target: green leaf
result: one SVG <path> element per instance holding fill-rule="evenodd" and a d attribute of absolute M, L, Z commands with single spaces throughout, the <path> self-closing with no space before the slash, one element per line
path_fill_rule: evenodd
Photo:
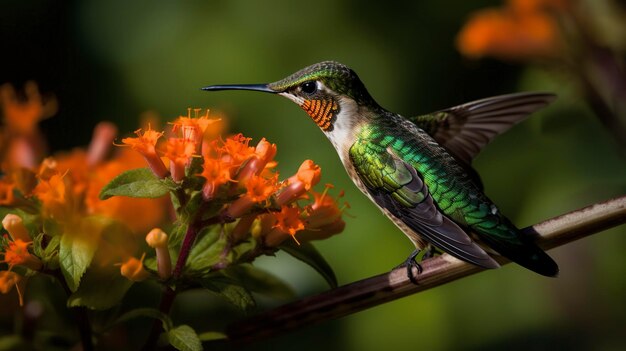
<path fill-rule="evenodd" d="M 68 286 L 73 293 L 78 289 L 81 278 L 91 263 L 103 230 L 112 222 L 110 220 L 99 217 L 86 217 L 70 228 L 62 237 L 60 242 L 59 259 L 60 267 Z"/>
<path fill-rule="evenodd" d="M 167 332 L 167 337 L 169 342 L 172 346 L 178 350 L 183 351 L 201 351 L 203 350 L 201 342 L 198 336 L 194 330 L 190 326 L 186 325 L 181 325 L 172 329 Z"/>
<path fill-rule="evenodd" d="M 336 277 L 331 267 L 323 257 L 312 244 L 308 242 L 304 242 L 298 245 L 291 240 L 286 240 L 278 247 L 295 258 L 307 264 L 320 273 L 330 286 L 332 288 L 337 288 L 337 282 Z"/>
<path fill-rule="evenodd" d="M 227 244 L 227 238 L 221 234 L 222 229 L 220 225 L 214 225 L 209 227 L 199 234 L 199 236 L 189 255 L 187 262 L 187 268 L 194 273 L 207 273 L 211 271 L 212 267 L 223 259 L 229 260 L 221 256 Z"/>
<path fill-rule="evenodd" d="M 173 227 L 170 231 L 169 240 L 169 245 L 172 247 L 179 247 L 181 244 L 185 236 L 188 227 L 188 223 L 184 222 L 179 219 L 179 220 L 175 222 Z"/>
<path fill-rule="evenodd" d="M 196 214 L 201 207 L 206 203 L 204 199 L 201 191 L 197 191 L 192 194 L 189 199 L 185 205 L 183 209 L 186 217 L 192 218 L 196 217 Z"/>
<path fill-rule="evenodd" d="M 45 265 L 47 269 L 54 269 L 58 268 L 58 253 L 61 237 L 59 236 L 50 237 L 43 233 L 41 233 L 34 238 L 33 246 L 33 250 L 36 256 L 40 257 Z M 44 250 L 43 246 L 44 237 L 48 241 Z"/>
<path fill-rule="evenodd" d="M 170 189 L 147 168 L 141 168 L 124 172 L 115 178 L 102 189 L 99 195 L 100 200 L 104 200 L 114 196 L 123 196 L 143 198 L 157 198 L 166 195 Z"/>
<path fill-rule="evenodd" d="M 135 318 L 144 317 L 156 319 L 161 320 L 164 331 L 170 331 L 173 327 L 173 323 L 170 317 L 166 314 L 156 309 L 152 308 L 138 308 L 127 312 L 120 316 L 116 321 L 109 325 L 107 329 L 117 324 L 122 323 Z"/>
<path fill-rule="evenodd" d="M 200 281 L 201 285 L 209 290 L 218 294 L 237 307 L 245 311 L 247 311 L 256 306 L 254 299 L 250 292 L 245 288 L 238 283 L 240 282 L 222 275 L 218 273 Z"/>
<path fill-rule="evenodd" d="M 59 224 L 59 222 L 53 219 L 49 218 L 48 218 L 43 221 L 43 232 L 48 235 L 51 236 L 58 236 L 62 235 L 64 230 L 63 226 Z"/>
<path fill-rule="evenodd" d="M 279 299 L 290 299 L 295 297 L 296 295 L 292 288 L 276 276 L 270 273 L 255 267 L 250 264 L 242 264 L 233 266 L 223 271 L 223 274 L 230 277 L 233 277 L 243 285 L 247 289 L 251 291 Z"/>
<path fill-rule="evenodd" d="M 0 351 L 28 350 L 31 349 L 25 341 L 18 335 L 5 335 L 0 337 Z"/>
<path fill-rule="evenodd" d="M 118 304 L 125 294 L 128 289 L 132 286 L 133 282 L 121 276 L 119 269 L 110 269 L 102 270 L 91 268 L 86 273 L 77 291 L 72 294 L 68 300 L 68 306 L 73 307 L 84 306 L 91 309 L 102 310 L 110 308 Z"/>
<path fill-rule="evenodd" d="M 210 332 L 205 332 L 198 335 L 199 339 L 204 342 L 207 341 L 222 340 L 227 339 L 227 335 L 223 333 L 214 331 L 208 331 Z"/>

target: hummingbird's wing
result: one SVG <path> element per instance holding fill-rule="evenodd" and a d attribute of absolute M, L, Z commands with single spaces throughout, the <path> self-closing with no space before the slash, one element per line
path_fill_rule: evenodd
<path fill-rule="evenodd" d="M 458 158 L 468 163 L 496 136 L 502 133 L 534 112 L 550 103 L 557 97 L 553 94 L 537 92 L 502 95 L 479 100 L 446 109 L 430 114 L 407 118 L 425 131 Z"/>
<path fill-rule="evenodd" d="M 382 148 L 377 148 L 372 145 L 359 143 L 352 146 L 349 153 L 357 174 L 363 182 L 369 193 L 379 206 L 387 210 L 410 228 L 435 246 L 453 256 L 465 261 L 487 268 L 496 268 L 500 265 L 474 242 L 470 238 L 458 225 L 441 213 L 435 205 L 427 187 L 416 169 L 390 150 Z"/>

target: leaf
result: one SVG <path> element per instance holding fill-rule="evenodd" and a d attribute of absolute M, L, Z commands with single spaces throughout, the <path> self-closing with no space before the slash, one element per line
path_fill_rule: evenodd
<path fill-rule="evenodd" d="M 18 335 L 4 335 L 0 337 L 0 351 L 21 350 L 29 350 L 28 344 Z"/>
<path fill-rule="evenodd" d="M 173 327 L 173 323 L 170 317 L 166 314 L 156 309 L 152 308 L 138 308 L 132 310 L 125 313 L 121 316 L 114 322 L 110 326 L 109 324 L 108 329 L 117 324 L 122 323 L 135 318 L 144 317 L 156 319 L 161 320 L 164 331 L 170 331 Z"/>
<path fill-rule="evenodd" d="M 190 326 L 186 325 L 181 325 L 172 329 L 167 332 L 167 337 L 169 342 L 172 346 L 178 350 L 183 351 L 201 351 L 203 350 L 201 342 L 198 336 L 194 330 Z"/>
<path fill-rule="evenodd" d="M 110 308 L 118 304 L 124 296 L 128 289 L 132 286 L 133 282 L 121 276 L 119 269 L 111 269 L 101 270 L 91 268 L 86 273 L 77 291 L 72 294 L 68 300 L 68 306 L 73 307 L 84 306 L 91 309 L 98 310 L 102 310 Z"/>
<path fill-rule="evenodd" d="M 60 243 L 59 258 L 59 262 L 61 270 L 69 288 L 73 292 L 77 291 L 81 278 L 90 264 L 92 260 L 102 233 L 104 229 L 112 221 L 99 217 L 87 217 L 81 219 L 78 223 L 71 227 L 62 237 Z"/>
<path fill-rule="evenodd" d="M 201 285 L 209 290 L 218 294 L 237 307 L 245 311 L 247 311 L 256 306 L 254 299 L 250 292 L 236 281 L 230 278 L 228 278 L 218 273 L 200 281 Z"/>
<path fill-rule="evenodd" d="M 104 186 L 99 195 L 100 200 L 105 200 L 113 196 L 123 196 L 143 198 L 157 198 L 166 195 L 170 189 L 147 168 L 140 168 L 131 170 L 124 172 L 115 178 L 105 186 Z"/>
<path fill-rule="evenodd" d="M 222 273 L 228 276 L 232 276 L 242 284 L 248 290 L 269 296 L 279 299 L 290 299 L 295 297 L 296 295 L 293 289 L 279 278 L 272 274 L 263 270 L 257 268 L 249 264 L 242 264 L 230 267 Z"/>
<path fill-rule="evenodd" d="M 180 246 L 185 236 L 188 227 L 188 223 L 184 222 L 179 219 L 179 220 L 175 222 L 173 227 L 170 231 L 169 240 L 169 245 L 172 247 L 176 247 Z"/>
<path fill-rule="evenodd" d="M 337 288 L 337 282 L 336 277 L 331 267 L 323 257 L 312 244 L 308 242 L 304 242 L 298 245 L 291 240 L 286 240 L 278 247 L 295 258 L 307 264 L 321 274 L 331 288 Z"/>
<path fill-rule="evenodd" d="M 41 233 L 37 236 L 36 236 L 33 242 L 33 250 L 36 256 L 41 258 L 47 269 L 54 269 L 58 268 L 58 253 L 61 237 L 59 236 L 54 236 L 52 237 L 48 236 L 44 233 Z M 43 247 L 44 238 L 48 241 L 46 245 L 45 250 Z"/>
<path fill-rule="evenodd" d="M 222 340 L 227 339 L 227 335 L 223 333 L 214 331 L 208 331 L 210 332 L 205 332 L 198 335 L 200 341 L 204 341 L 202 342 L 209 341 Z"/>
<path fill-rule="evenodd" d="M 224 259 L 231 261 L 227 258 L 222 257 L 222 253 L 227 245 L 227 237 L 220 235 L 222 230 L 221 225 L 213 225 L 202 232 L 190 252 L 187 262 L 187 268 L 195 273 L 208 273 L 212 268 L 216 264 Z"/>

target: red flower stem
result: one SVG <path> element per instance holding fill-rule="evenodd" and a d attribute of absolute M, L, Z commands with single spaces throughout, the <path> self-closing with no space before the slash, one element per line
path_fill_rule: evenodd
<path fill-rule="evenodd" d="M 189 225 L 179 252 L 179 255 L 173 273 L 173 278 L 176 279 L 180 278 L 181 274 L 194 242 L 197 236 L 198 232 L 197 224 L 193 220 Z"/>

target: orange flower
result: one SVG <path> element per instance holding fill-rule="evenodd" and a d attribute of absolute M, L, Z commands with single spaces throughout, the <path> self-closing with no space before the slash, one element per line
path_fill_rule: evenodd
<path fill-rule="evenodd" d="M 280 212 L 274 214 L 276 222 L 272 231 L 267 234 L 264 240 L 265 244 L 269 247 L 273 247 L 277 246 L 290 236 L 299 244 L 299 243 L 295 236 L 298 232 L 305 229 L 305 225 L 301 217 L 301 211 L 299 207 L 283 206 Z"/>
<path fill-rule="evenodd" d="M 27 229 L 24 224 L 22 218 L 17 215 L 13 214 L 7 214 L 2 220 L 2 225 L 9 234 L 14 241 L 19 239 L 26 242 L 30 242 L 31 238 L 29 234 Z"/>
<path fill-rule="evenodd" d="M 305 227 L 304 223 L 300 217 L 301 216 L 301 212 L 300 208 L 296 207 L 286 206 L 281 207 L 281 212 L 275 214 L 275 216 L 277 221 L 275 227 L 288 234 L 294 236 L 299 231 L 304 229 Z"/>
<path fill-rule="evenodd" d="M 122 143 L 137 151 L 144 157 L 150 168 L 157 177 L 161 178 L 165 178 L 169 173 L 156 151 L 156 144 L 158 140 L 163 134 L 162 132 L 157 132 L 153 130 L 152 131 L 148 125 L 148 129 L 142 133 L 141 128 L 134 132 L 138 137 L 130 138 L 126 138 L 122 139 Z"/>
<path fill-rule="evenodd" d="M 265 201 L 275 192 L 278 187 L 277 180 L 277 174 L 273 177 L 268 179 L 260 176 L 253 176 L 247 181 L 246 186 L 247 192 L 241 197 L 232 203 L 225 213 L 232 218 L 237 218 L 241 216 L 251 208 L 254 204 Z"/>
<path fill-rule="evenodd" d="M 133 198 L 121 196 L 117 196 L 104 200 L 100 200 L 99 195 L 101 189 L 119 174 L 129 169 L 140 167 L 142 163 L 141 157 L 136 153 L 123 148 L 112 160 L 102 163 L 88 171 L 85 175 L 88 179 L 85 201 L 86 211 L 91 214 L 99 214 L 122 222 L 138 235 L 160 224 L 164 218 L 168 209 L 169 200 L 167 196 L 157 199 Z"/>
<path fill-rule="evenodd" d="M 236 135 L 228 138 L 223 142 L 221 149 L 223 153 L 223 157 L 226 161 L 230 162 L 232 167 L 236 169 L 244 162 L 254 154 L 255 150 L 254 148 L 249 146 L 250 138 L 246 138 L 240 133 Z"/>
<path fill-rule="evenodd" d="M 145 252 L 139 260 L 133 257 L 129 257 L 123 264 L 122 262 L 120 269 L 121 275 L 132 281 L 137 282 L 143 281 L 149 277 L 150 273 L 146 271 L 143 265 L 143 261 L 145 258 Z"/>
<path fill-rule="evenodd" d="M 296 175 L 290 177 L 287 181 L 287 187 L 278 195 L 277 202 L 280 205 L 284 205 L 301 197 L 310 189 L 319 182 L 321 175 L 321 168 L 311 160 L 305 160 L 301 165 Z"/>
<path fill-rule="evenodd" d="M 232 181 L 231 176 L 230 164 L 226 163 L 220 158 L 216 159 L 205 156 L 204 160 L 203 171 L 199 174 L 206 179 L 206 181 L 203 187 L 203 196 L 205 200 L 213 199 L 214 194 L 220 186 L 229 182 Z"/>
<path fill-rule="evenodd" d="M 51 175 L 49 179 L 41 179 L 33 191 L 33 194 L 42 202 L 44 213 L 52 217 L 59 217 L 64 218 L 72 207 L 70 201 L 66 181 L 64 175 L 58 174 Z"/>
<path fill-rule="evenodd" d="M 204 115 L 199 117 L 198 116 L 201 109 L 194 109 L 195 115 L 194 119 L 191 116 L 191 108 L 188 108 L 188 116 L 179 116 L 179 118 L 172 123 L 173 125 L 172 131 L 175 132 L 179 129 L 181 130 L 182 138 L 185 139 L 194 141 L 196 146 L 199 147 L 207 130 L 210 125 L 219 121 L 216 119 L 209 119 L 209 110 L 207 109 Z"/>
<path fill-rule="evenodd" d="M 18 99 L 14 89 L 10 84 L 5 84 L 0 87 L 0 105 L 2 105 L 5 122 L 11 132 L 23 135 L 31 135 L 36 133 L 36 126 L 39 120 L 46 118 L 56 113 L 57 107 L 56 100 L 50 99 L 45 103 L 40 94 L 36 83 L 30 81 L 25 84 L 24 90 L 26 99 L 23 102 Z"/>
<path fill-rule="evenodd" d="M 11 185 L 18 189 L 24 196 L 29 196 L 37 183 L 36 175 L 34 171 L 30 169 L 21 167 L 22 168 L 15 168 L 6 170 L 6 179 L 0 182 L 7 185 Z M 1 190 L 0 193 L 1 194 L 4 190 Z M 0 195 L 1 198 L 5 196 Z M 5 195 L 9 196 L 8 194 Z"/>
<path fill-rule="evenodd" d="M 178 138 L 168 138 L 166 145 L 166 150 L 165 155 L 170 161 L 170 171 L 172 175 L 172 179 L 177 182 L 182 181 L 185 175 L 185 168 L 190 160 L 196 153 L 196 142 L 190 139 Z"/>
<path fill-rule="evenodd" d="M 13 241 L 9 241 L 6 249 L 4 254 L 4 258 L 3 262 L 7 263 L 9 265 L 9 269 L 17 265 L 25 266 L 33 270 L 37 270 L 41 268 L 41 261 L 36 257 L 32 255 L 28 252 L 28 247 L 33 242 L 26 242 L 20 239 Z"/>
<path fill-rule="evenodd" d="M 114 140 L 117 135 L 117 127 L 113 124 L 109 122 L 99 122 L 94 129 L 92 138 L 87 152 L 86 163 L 89 166 L 94 166 L 104 161 L 109 153 Z"/>
<path fill-rule="evenodd" d="M 8 294 L 12 289 L 15 286 L 17 290 L 19 298 L 19 302 L 20 306 L 23 306 L 23 297 L 18 285 L 22 277 L 16 273 L 11 271 L 0 271 L 0 293 L 4 294 Z"/>
<path fill-rule="evenodd" d="M 13 204 L 15 200 L 14 194 L 15 184 L 9 182 L 3 179 L 1 180 L 0 181 L 0 206 L 9 206 Z"/>
<path fill-rule="evenodd" d="M 554 56 L 558 52 L 561 41 L 558 25 L 552 13 L 546 10 L 560 8 L 557 1 L 540 0 L 528 1 L 511 0 L 503 9 L 485 9 L 474 14 L 469 20 L 458 35 L 457 44 L 459 51 L 468 57 L 477 58 L 485 56 L 492 56 L 507 59 L 514 60 Z"/>
<path fill-rule="evenodd" d="M 251 176 L 261 174 L 268 166 L 271 167 L 275 166 L 275 162 L 270 163 L 273 159 L 277 151 L 276 144 L 269 143 L 264 137 L 257 145 L 254 153 L 248 160 L 241 170 L 238 175 L 238 180 L 244 185 Z"/>
<path fill-rule="evenodd" d="M 306 207 L 306 210 L 308 215 L 306 221 L 308 229 L 316 229 L 330 224 L 340 219 L 344 209 L 339 207 L 337 202 L 334 198 L 327 194 L 329 189 L 333 187 L 331 184 L 326 184 L 326 187 L 322 193 L 312 192 L 314 199 L 314 203 Z M 339 198 L 343 196 L 343 192 L 339 194 Z"/>
<path fill-rule="evenodd" d="M 247 193 L 244 195 L 250 198 L 254 202 L 261 202 L 267 200 L 276 190 L 278 186 L 277 181 L 277 174 L 273 177 L 268 179 L 260 176 L 252 176 L 246 184 Z"/>

